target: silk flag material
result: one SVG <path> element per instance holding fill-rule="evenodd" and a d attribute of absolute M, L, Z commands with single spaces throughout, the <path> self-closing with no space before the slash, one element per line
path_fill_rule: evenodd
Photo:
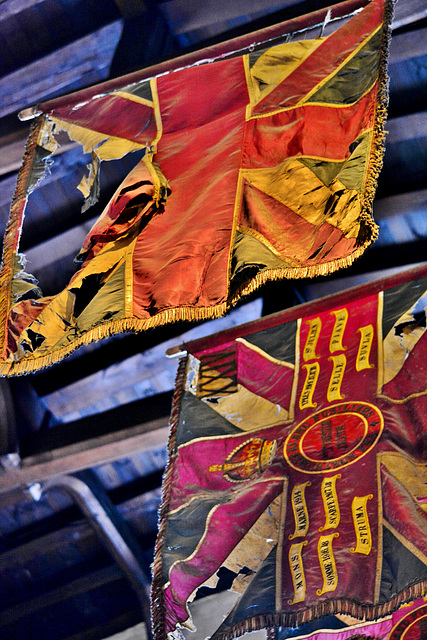
<path fill-rule="evenodd" d="M 278 640 L 283 640 L 291 638 L 295 640 L 425 640 L 427 636 L 427 604 L 425 598 L 420 598 L 415 601 L 401 606 L 398 610 L 378 621 L 352 624 L 352 620 L 347 617 L 335 618 L 336 627 L 332 629 L 322 626 L 322 620 L 317 621 L 321 628 L 316 631 L 310 631 L 311 624 L 295 629 L 281 629 L 275 634 L 270 635 Z M 335 622 L 330 618 L 326 618 L 326 622 Z M 346 624 L 344 620 L 350 623 Z"/>
<path fill-rule="evenodd" d="M 154 569 L 153 616 L 157 640 L 176 633 L 180 626 L 191 626 L 188 605 L 201 588 L 215 588 L 220 574 L 233 577 L 233 589 L 243 594 L 212 636 L 215 640 L 225 640 L 255 629 L 299 627 L 324 616 L 343 614 L 365 621 L 377 620 L 427 592 L 427 400 L 426 354 L 427 266 L 411 272 L 351 290 L 183 346 L 189 355 L 180 364 L 173 408 L 170 459 L 164 481 L 164 494 Z"/>
<path fill-rule="evenodd" d="M 41 105 L 39 120 L 29 140 L 25 162 L 20 175 L 5 241 L 1 307 L 2 373 L 6 375 L 34 370 L 55 362 L 80 345 L 124 330 L 140 330 L 177 320 L 199 320 L 222 315 L 243 296 L 270 279 L 307 277 L 328 273 L 352 263 L 377 236 L 377 228 L 371 217 L 372 202 L 382 159 L 386 98 L 386 61 L 391 9 L 381 0 L 351 0 L 343 4 L 261 32 L 206 54 L 207 60 L 182 59 L 151 70 Z M 26 274 L 18 246 L 26 198 L 43 173 L 43 166 L 55 147 L 54 133 L 63 129 L 93 157 L 90 173 L 79 185 L 89 204 L 97 198 L 99 163 L 138 150 L 145 155 L 123 182 L 85 240 L 78 257 L 81 266 L 65 289 L 55 297 L 34 297 L 34 280 Z M 329 35 L 299 40 L 297 32 L 350 13 L 350 19 Z"/>

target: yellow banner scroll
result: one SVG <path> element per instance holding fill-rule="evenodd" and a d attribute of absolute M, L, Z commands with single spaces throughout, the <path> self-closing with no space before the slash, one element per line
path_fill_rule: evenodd
<path fill-rule="evenodd" d="M 341 386 L 345 371 L 346 365 L 346 358 L 344 354 L 340 354 L 336 356 L 331 356 L 328 360 L 333 360 L 333 369 L 329 383 L 327 393 L 327 398 L 330 403 L 337 400 L 342 400 L 345 396 L 341 394 Z"/>
<path fill-rule="evenodd" d="M 338 584 L 338 577 L 332 546 L 333 539 L 339 537 L 339 533 L 334 533 L 329 535 L 320 537 L 318 544 L 318 555 L 323 577 L 323 585 L 322 589 L 318 589 L 316 592 L 318 596 L 326 592 L 331 592 L 335 590 Z"/>
<path fill-rule="evenodd" d="M 333 529 L 337 528 L 340 522 L 340 512 L 338 498 L 336 490 L 336 483 L 337 479 L 341 478 L 341 474 L 334 475 L 336 476 L 323 479 L 321 489 L 325 513 L 325 525 L 319 528 L 319 531 L 333 528 Z"/>
<path fill-rule="evenodd" d="M 307 534 L 309 525 L 309 517 L 305 497 L 305 490 L 306 486 L 310 486 L 312 482 L 307 482 L 293 486 L 291 499 L 295 522 L 295 529 L 294 533 L 289 535 L 289 539 L 292 539 L 296 537 L 302 537 Z"/>
<path fill-rule="evenodd" d="M 317 359 L 321 356 L 316 355 L 315 351 L 322 326 L 320 318 L 316 318 L 308 320 L 309 329 L 306 341 L 303 352 L 303 357 L 304 361 L 308 361 L 313 359 Z"/>
<path fill-rule="evenodd" d="M 310 407 L 316 407 L 318 403 L 313 403 L 313 394 L 317 383 L 318 375 L 319 377 L 320 368 L 318 363 L 313 363 L 309 365 L 303 365 L 302 368 L 306 369 L 306 378 L 303 389 L 300 396 L 299 405 L 300 409 L 304 409 Z"/>
<path fill-rule="evenodd" d="M 302 548 L 307 544 L 307 540 L 303 542 L 292 544 L 289 551 L 289 563 L 292 577 L 294 592 L 294 597 L 292 600 L 288 600 L 288 604 L 293 604 L 305 600 L 306 586 L 302 557 Z"/>
<path fill-rule="evenodd" d="M 352 504 L 352 510 L 353 520 L 357 541 L 356 547 L 350 549 L 350 553 L 360 553 L 366 555 L 370 553 L 372 546 L 372 539 L 367 510 L 367 501 L 373 498 L 372 494 L 361 497 L 354 497 Z"/>
<path fill-rule="evenodd" d="M 359 328 L 358 331 L 360 334 L 360 340 L 356 362 L 356 370 L 359 371 L 366 369 L 372 368 L 372 366 L 369 362 L 369 357 L 373 340 L 374 334 L 374 329 L 372 325 L 369 325 L 364 327 Z"/>
<path fill-rule="evenodd" d="M 331 315 L 335 315 L 335 323 L 333 331 L 331 336 L 329 349 L 331 353 L 338 351 L 341 351 L 347 348 L 343 346 L 342 341 L 348 317 L 348 313 L 347 309 L 343 308 L 343 309 L 331 311 Z"/>

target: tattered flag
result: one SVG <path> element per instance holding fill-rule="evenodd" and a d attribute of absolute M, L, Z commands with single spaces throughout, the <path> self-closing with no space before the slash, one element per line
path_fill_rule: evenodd
<path fill-rule="evenodd" d="M 399 606 L 427 594 L 427 381 L 425 371 L 427 348 L 427 271 L 424 267 L 271 316 L 182 346 L 189 355 L 180 363 L 172 415 L 172 429 L 154 571 L 153 616 L 157 640 L 176 635 L 181 627 L 192 627 L 191 602 L 203 593 L 213 593 L 226 572 L 233 591 L 241 594 L 231 609 L 223 612 L 211 634 L 215 640 L 226 640 L 256 629 L 274 629 L 280 639 L 312 632 L 326 624 L 325 616 L 350 616 L 360 621 L 375 621 L 396 611 Z M 390 634 L 389 639 L 410 637 Z"/>
<path fill-rule="evenodd" d="M 239 299 L 269 280 L 324 275 L 351 264 L 378 235 L 370 213 L 382 157 L 387 85 L 385 72 L 391 10 L 384 0 L 348 0 L 340 5 L 296 19 L 194 55 L 40 105 L 40 116 L 29 140 L 5 239 L 1 285 L 2 375 L 30 372 L 57 361 L 82 344 L 125 330 L 139 330 L 178 320 L 201 320 L 222 315 Z M 54 296 L 33 298 L 30 290 L 17 300 L 14 266 L 27 196 L 43 176 L 43 168 L 55 147 L 55 133 L 63 129 L 93 157 L 89 172 L 79 186 L 89 205 L 97 198 L 99 164 L 138 150 L 143 157 L 120 186 L 87 237 L 78 256 L 81 266 L 63 291 Z M 331 33 L 312 39 L 326 23 Z"/>

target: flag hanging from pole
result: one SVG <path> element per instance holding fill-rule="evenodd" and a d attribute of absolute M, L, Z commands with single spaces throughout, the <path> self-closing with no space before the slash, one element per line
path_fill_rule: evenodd
<path fill-rule="evenodd" d="M 216 588 L 221 570 L 233 578 L 233 590 L 242 594 L 213 634 L 214 640 L 226 640 L 254 629 L 300 627 L 325 616 L 347 615 L 370 622 L 391 614 L 399 606 L 427 593 L 427 381 L 425 364 L 427 351 L 427 266 L 361 287 L 184 345 L 188 355 L 180 364 L 172 416 L 172 431 L 154 569 L 153 594 L 153 618 L 157 640 L 192 624 L 188 604 L 205 589 Z"/>
<path fill-rule="evenodd" d="M 371 215 L 373 198 L 382 159 L 387 86 L 386 65 L 391 10 L 387 0 L 351 0 L 207 51 L 205 60 L 193 56 L 40 105 L 40 116 L 29 139 L 6 234 L 1 278 L 2 302 L 0 313 L 3 376 L 24 373 L 54 363 L 82 344 L 125 330 L 140 330 L 177 320 L 198 320 L 221 316 L 239 299 L 269 280 L 324 275 L 351 264 L 378 235 Z M 54 133 L 63 129 L 93 157 L 90 173 L 79 185 L 88 206 L 97 198 L 99 164 L 137 150 L 145 155 L 125 179 L 85 239 L 77 260 L 81 266 L 65 289 L 54 297 L 37 297 L 34 279 L 24 272 L 24 259 L 17 252 L 26 199 L 43 174 L 43 166 L 56 146 Z M 349 19 L 327 36 L 299 39 L 298 33 L 345 16 Z"/>

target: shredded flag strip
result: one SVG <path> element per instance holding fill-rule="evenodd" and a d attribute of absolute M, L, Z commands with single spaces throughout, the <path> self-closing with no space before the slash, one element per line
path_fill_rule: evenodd
<path fill-rule="evenodd" d="M 189 65 L 179 61 L 74 94 L 39 106 L 40 114 L 29 139 L 6 233 L 1 277 L 0 338 L 2 376 L 24 373 L 55 363 L 81 345 L 125 330 L 139 331 L 178 320 L 201 320 L 222 315 L 241 298 L 269 280 L 324 275 L 351 264 L 378 235 L 370 212 L 382 159 L 387 97 L 386 65 L 391 7 L 382 0 L 349 0 L 339 5 L 254 34 L 239 47 L 239 41 Z M 99 187 L 99 164 L 138 150 L 143 157 L 124 180 L 88 234 L 77 257 L 80 267 L 62 293 L 41 298 L 33 277 L 25 273 L 19 243 L 26 201 L 40 179 L 56 144 L 55 134 L 63 130 L 93 156 L 90 171 L 79 184 L 88 206 L 96 200 Z M 327 17 L 330 25 L 343 16 L 350 17 L 328 35 L 319 35 L 320 27 Z"/>

